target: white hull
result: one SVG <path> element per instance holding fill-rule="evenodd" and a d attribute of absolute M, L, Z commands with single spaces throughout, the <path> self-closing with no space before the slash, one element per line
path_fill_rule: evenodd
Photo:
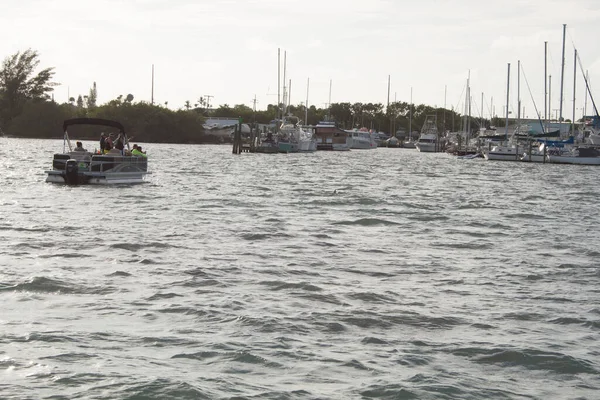
<path fill-rule="evenodd" d="M 534 154 L 530 155 L 525 153 L 521 159 L 521 160 L 527 162 L 534 162 L 543 163 L 545 158 L 543 154 Z M 547 158 L 546 161 L 547 162 L 548 162 Z"/>
<path fill-rule="evenodd" d="M 333 143 L 330 141 L 325 142 L 327 143 L 322 143 L 321 139 L 317 139 L 317 144 L 316 142 L 317 150 L 334 151 L 348 151 L 350 150 L 350 146 L 348 142 L 344 143 Z"/>
<path fill-rule="evenodd" d="M 438 152 L 438 150 L 436 150 L 436 144 L 434 143 L 416 143 L 415 145 L 416 149 L 420 152 Z"/>
<path fill-rule="evenodd" d="M 519 161 L 520 159 L 519 155 L 515 153 L 494 153 L 488 152 L 490 153 L 484 153 L 484 156 L 486 160 L 499 161 Z"/>
<path fill-rule="evenodd" d="M 353 149 L 374 149 L 378 147 L 376 143 L 369 143 L 357 142 L 353 141 L 353 143 L 351 147 Z"/>
<path fill-rule="evenodd" d="M 548 161 L 552 163 L 572 164 L 587 165 L 600 165 L 600 157 L 579 157 L 575 156 L 555 155 L 548 155 Z"/>
<path fill-rule="evenodd" d="M 332 146 L 332 150 L 335 151 L 350 151 L 350 146 L 349 146 L 346 144 L 333 144 Z"/>
<path fill-rule="evenodd" d="M 300 153 L 301 152 L 313 152 L 317 150 L 317 144 L 316 139 L 311 139 L 307 140 L 300 140 L 298 144 Z"/>
<path fill-rule="evenodd" d="M 519 153 L 519 146 L 514 146 L 498 145 L 491 148 L 492 149 L 484 153 L 485 160 L 502 161 L 520 161 L 522 157 L 522 153 Z"/>
<path fill-rule="evenodd" d="M 116 173 L 112 174 L 94 173 L 80 173 L 80 176 L 86 178 L 85 184 L 96 185 L 132 184 L 144 183 L 144 175 L 149 174 L 149 171 L 143 174 L 139 173 Z M 47 183 L 53 183 L 66 184 L 65 173 L 61 171 L 51 170 L 45 172 L 49 175 L 45 178 Z"/>

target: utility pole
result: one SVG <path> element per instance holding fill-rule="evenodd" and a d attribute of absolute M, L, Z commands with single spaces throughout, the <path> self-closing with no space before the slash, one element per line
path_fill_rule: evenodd
<path fill-rule="evenodd" d="M 210 109 L 210 98 L 212 98 L 215 96 L 211 95 L 204 95 L 204 96 L 206 99 L 206 106 L 207 110 Z"/>

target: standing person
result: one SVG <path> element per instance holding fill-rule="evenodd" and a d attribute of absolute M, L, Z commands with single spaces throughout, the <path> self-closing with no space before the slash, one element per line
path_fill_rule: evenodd
<path fill-rule="evenodd" d="M 114 134 L 115 133 L 111 133 L 106 137 L 105 144 L 106 146 L 104 147 L 108 147 L 109 145 L 110 149 L 109 150 L 113 148 L 114 146 L 113 140 Z"/>
<path fill-rule="evenodd" d="M 100 153 L 103 154 L 104 154 L 104 150 L 106 149 L 106 133 L 102 132 L 101 134 L 100 143 Z"/>
<path fill-rule="evenodd" d="M 125 148 L 124 143 L 123 135 L 121 134 L 119 134 L 114 144 L 114 148 L 117 149 L 123 154 L 124 148 Z"/>

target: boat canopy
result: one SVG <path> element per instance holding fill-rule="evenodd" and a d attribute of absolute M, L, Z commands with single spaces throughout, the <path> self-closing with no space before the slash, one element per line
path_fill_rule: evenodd
<path fill-rule="evenodd" d="M 63 126 L 63 132 L 66 132 L 68 126 L 75 125 L 95 125 L 108 126 L 116 128 L 120 130 L 120 132 L 124 133 L 124 128 L 122 124 L 116 121 L 109 120 L 105 119 L 95 118 L 75 118 L 69 119 L 64 121 Z"/>

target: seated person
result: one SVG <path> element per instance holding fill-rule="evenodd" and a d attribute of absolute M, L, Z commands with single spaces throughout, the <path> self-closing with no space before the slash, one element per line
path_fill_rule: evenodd
<path fill-rule="evenodd" d="M 106 142 L 105 141 L 103 154 L 105 154 L 109 153 L 109 151 L 113 149 L 112 145 L 110 143 Z"/>
<path fill-rule="evenodd" d="M 82 152 L 86 152 L 87 150 L 82 147 L 82 142 L 78 141 L 76 142 L 77 146 L 77 147 L 74 148 L 74 151 Z"/>
<path fill-rule="evenodd" d="M 147 157 L 147 155 L 142 151 L 142 147 L 135 144 L 134 143 L 133 149 L 131 153 L 134 156 Z"/>

